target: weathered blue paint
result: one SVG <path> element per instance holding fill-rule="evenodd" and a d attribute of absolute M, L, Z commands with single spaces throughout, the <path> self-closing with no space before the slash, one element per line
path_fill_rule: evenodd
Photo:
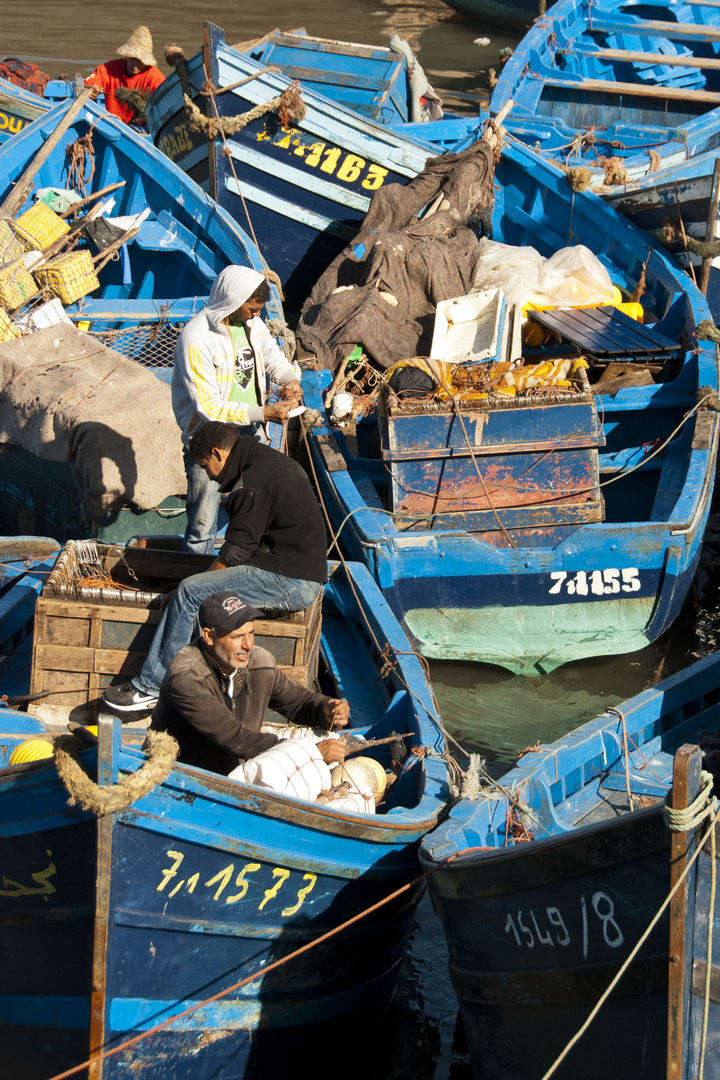
<path fill-rule="evenodd" d="M 57 542 L 50 538 L 28 536 L 0 537 L 0 697 L 27 692 L 30 674 L 30 655 L 32 628 L 36 600 L 59 550 Z M 0 699 L 0 708 L 5 704 Z"/>
<path fill-rule="evenodd" d="M 647 259 L 647 290 L 642 301 L 657 332 L 692 345 L 664 381 L 596 397 L 605 443 L 599 450 L 599 479 L 605 502 L 604 521 L 569 524 L 542 522 L 535 528 L 508 520 L 517 548 L 512 550 L 499 529 L 472 532 L 468 522 L 444 528 L 442 516 L 425 528 L 389 514 L 388 472 L 373 447 L 374 417 L 358 425 L 358 452 L 351 451 L 341 432 L 318 428 L 311 444 L 323 497 L 344 551 L 366 562 L 417 648 L 430 657 L 480 660 L 500 664 L 514 671 L 550 670 L 573 659 L 639 649 L 664 631 L 678 612 L 697 565 L 713 485 L 718 433 L 717 414 L 697 413 L 660 454 L 648 460 L 650 448 L 667 439 L 695 403 L 698 386 L 718 390 L 716 347 L 707 341 L 694 348 L 695 326 L 710 313 L 703 297 L 669 257 L 653 249 L 651 240 L 589 194 L 572 195 L 562 176 L 522 146 L 506 146 L 496 172 L 497 189 L 493 223 L 495 238 L 514 245 L 531 244 L 546 255 L 576 240 L 596 252 L 620 289 L 630 294 Z M 306 403 L 321 411 L 328 373 L 305 373 Z M 322 438 L 336 438 L 346 469 L 322 453 Z M 552 406 L 532 413 L 547 425 L 548 444 L 557 435 Z M 466 412 L 466 425 L 475 424 L 476 413 Z M 608 579 L 618 574 L 618 592 Z M 542 441 L 535 426 L 532 440 Z"/>
<path fill-rule="evenodd" d="M 673 756 L 678 747 L 720 729 L 720 654 L 716 653 L 618 707 L 628 728 L 630 791 L 645 798 L 630 811 L 626 793 L 621 718 L 612 710 L 537 751 L 525 754 L 501 783 L 455 805 L 448 820 L 423 842 L 420 860 L 426 869 L 457 853 L 471 849 L 430 877 L 430 890 L 448 939 L 450 968 L 477 1078 L 497 1076 L 513 1080 L 544 1074 L 585 1020 L 612 978 L 649 925 L 670 890 L 670 836 L 662 817 L 664 797 L 672 782 Z M 564 1079 L 581 1075 L 593 1080 L 665 1075 L 669 922 L 667 910 L 613 993 L 554 1076 Z M 706 1075 L 717 1077 L 717 995 L 713 989 Z M 698 888 L 695 962 L 702 961 L 708 884 Z M 515 817 L 529 829 L 529 843 L 516 840 L 510 824 L 514 805 L 522 808 Z M 696 1052 L 701 1001 L 693 999 L 693 1037 Z"/>
<path fill-rule="evenodd" d="M 230 156 L 224 154 L 222 139 L 213 141 L 209 160 L 207 139 L 187 128 L 178 76 L 173 74 L 153 94 L 146 109 L 153 141 L 204 187 L 244 227 L 249 213 L 261 252 L 270 267 L 280 275 L 289 306 L 297 310 L 317 278 L 357 230 L 375 190 L 390 182 L 404 183 L 422 169 L 435 149 L 362 117 L 339 103 L 308 90 L 303 95 L 307 115 L 296 127 L 282 127 L 274 113 L 258 119 L 227 139 Z M 293 80 L 281 74 L 263 72 L 265 65 L 224 44 L 223 32 L 212 24 L 205 24 L 207 39 L 205 50 L 187 62 L 188 75 L 199 107 L 204 111 L 216 106 L 220 117 L 234 117 L 282 94 Z M 204 62 L 215 86 L 223 88 L 250 77 L 250 81 L 214 98 L 212 107 L 200 93 L 205 80 Z"/>
<path fill-rule="evenodd" d="M 349 566 L 349 575 L 335 564 L 323 600 L 323 656 L 333 685 L 349 696 L 353 726 L 370 737 L 412 731 L 411 745 L 427 745 L 434 757 L 412 758 L 377 816 L 333 812 L 332 808 L 281 796 L 178 764 L 164 783 L 127 809 L 97 824 L 89 813 L 70 807 L 52 761 L 0 769 L 0 856 L 5 877 L 18 884 L 0 888 L 0 946 L 7 961 L 0 976 L 0 1009 L 5 1063 L 29 1080 L 40 1080 L 85 1058 L 89 1048 L 87 1029 L 93 953 L 103 989 L 93 1002 L 92 1031 L 104 1016 L 101 1041 L 106 1047 L 208 997 L 358 913 L 416 876 L 418 840 L 435 824 L 447 797 L 443 736 L 424 671 L 364 566 Z M 296 1053 L 309 1032 L 316 1049 L 338 1018 L 381 1012 L 391 997 L 422 886 L 417 886 L 315 952 L 178 1022 L 103 1066 L 101 1080 L 142 1076 L 222 1080 L 267 1075 L 282 1054 Z M 23 716 L 0 714 L 0 743 L 6 752 L 28 732 Z M 95 888 L 96 873 L 109 884 L 107 958 L 102 964 L 97 931 L 105 892 Z M 141 767 L 145 755 L 128 743 L 108 758 L 126 775 Z M 387 643 L 398 662 L 379 679 L 380 655 Z M 86 769 L 95 767 L 96 751 L 84 751 Z"/>
<path fill-rule="evenodd" d="M 651 0 L 640 8 L 627 0 L 561 0 L 533 25 L 503 69 L 490 101 L 490 112 L 495 116 L 511 98 L 515 104 L 505 124 L 513 135 L 544 154 L 571 166 L 582 165 L 591 169 L 595 186 L 606 179 L 597 156 L 621 158 L 631 180 L 645 175 L 651 166 L 651 150 L 659 154 L 661 165 L 680 165 L 688 156 L 720 146 L 720 73 L 715 55 L 720 34 L 720 9 L 685 3 L 671 5 Z M 624 92 L 613 92 L 613 85 L 619 83 Z"/>
<path fill-rule="evenodd" d="M 50 107 L 50 103 L 33 93 L 4 79 L 0 78 L 0 145 L 16 134 L 37 118 L 45 113 Z"/>

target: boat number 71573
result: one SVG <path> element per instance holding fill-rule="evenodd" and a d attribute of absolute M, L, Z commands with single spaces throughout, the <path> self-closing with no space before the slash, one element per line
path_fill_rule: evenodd
<path fill-rule="evenodd" d="M 610 568 L 602 570 L 582 571 L 572 574 L 565 571 L 551 572 L 550 577 L 554 582 L 548 593 L 557 595 L 565 592 L 570 595 L 589 596 L 607 596 L 615 594 L 636 592 L 640 590 L 641 584 L 638 568 L 625 568 L 621 569 Z"/>

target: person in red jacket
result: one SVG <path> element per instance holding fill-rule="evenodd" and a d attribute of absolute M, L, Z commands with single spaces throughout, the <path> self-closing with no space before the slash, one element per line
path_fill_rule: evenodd
<path fill-rule="evenodd" d="M 106 109 L 129 125 L 144 126 L 144 103 L 152 92 L 164 81 L 165 77 L 156 66 L 151 35 L 147 26 L 138 26 L 125 43 L 116 50 L 120 58 L 100 65 L 85 81 L 85 85 L 97 87 L 97 94 L 104 93 Z M 131 99 L 132 104 L 118 98 Z M 119 98 L 117 93 L 120 88 Z"/>

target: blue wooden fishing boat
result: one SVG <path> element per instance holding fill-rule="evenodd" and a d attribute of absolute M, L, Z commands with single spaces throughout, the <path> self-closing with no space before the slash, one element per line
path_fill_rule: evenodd
<path fill-rule="evenodd" d="M 361 912 L 417 876 L 418 840 L 436 824 L 447 795 L 443 734 L 427 679 L 417 658 L 408 653 L 406 639 L 364 566 L 334 566 L 324 595 L 320 684 L 349 698 L 355 731 L 372 737 L 397 732 L 431 756 L 408 755 L 401 776 L 375 815 L 335 812 L 331 806 L 290 798 L 177 763 L 153 791 L 123 809 L 100 818 L 69 803 L 53 761 L 8 766 L 8 753 L 29 735 L 47 740 L 55 734 L 41 719 L 0 711 L 0 842 L 4 879 L 0 893 L 0 935 L 5 961 L 0 997 L 4 1068 L 28 1080 L 43 1080 L 224 990 Z M 369 1018 L 381 1012 L 391 997 L 422 885 L 418 885 L 329 942 L 220 1000 L 207 1005 L 90 1070 L 105 1079 L 136 1076 L 205 1078 L 268 1077 L 284 1062 L 308 1063 L 306 1042 L 314 1055 L 331 1052 L 333 1027 L 345 1049 L 355 1021 L 367 1042 Z M 100 718 L 100 748 L 81 751 L 82 766 L 104 785 L 138 772 L 146 762 L 137 731 Z M 387 746 L 369 751 L 388 764 Z M 94 604 L 95 615 L 109 614 L 116 608 Z"/>
<path fill-rule="evenodd" d="M 201 113 L 226 125 L 228 135 L 208 137 L 208 123 L 202 119 L 197 132 L 189 126 L 178 75 L 171 76 L 154 92 L 145 111 L 154 142 L 257 238 L 258 246 L 268 266 L 281 276 L 289 308 L 298 310 L 318 276 L 354 235 L 369 205 L 373 192 L 389 182 L 403 182 L 420 171 L 435 150 L 364 118 L 335 101 L 310 91 L 303 91 L 304 118 L 292 120 L 286 112 L 278 115 L 279 97 L 298 103 L 289 77 L 266 70 L 266 65 L 226 45 L 222 30 L 206 22 L 203 51 L 182 65 L 183 78 L 188 78 L 191 95 Z M 275 101 L 273 108 L 230 135 L 237 117 Z M 202 92 L 207 76 L 219 91 L 209 96 Z"/>
<path fill-rule="evenodd" d="M 631 181 L 664 165 L 677 165 L 691 155 L 720 146 L 720 61 L 715 54 L 720 35 L 720 12 L 711 4 L 649 2 L 640 7 L 626 0 L 601 0 L 600 4 L 581 0 L 560 0 L 533 26 L 504 67 L 490 99 L 490 115 L 497 114 L 511 98 L 515 105 L 505 125 L 515 137 L 568 166 L 584 166 L 594 170 L 593 184 L 606 181 L 606 169 L 617 176 L 618 159 Z"/>
<path fill-rule="evenodd" d="M 716 345 L 698 338 L 698 326 L 710 315 L 704 298 L 670 258 L 654 248 L 651 239 L 588 193 L 572 194 L 562 175 L 518 143 L 505 146 L 495 174 L 494 238 L 510 245 L 532 245 L 545 256 L 576 241 L 597 254 L 624 298 L 630 298 L 644 272 L 643 316 L 655 344 L 573 335 L 561 312 L 533 315 L 575 340 L 565 356 L 607 349 L 590 381 L 609 363 L 631 372 L 659 362 L 654 374 L 634 383 L 598 382 L 573 404 L 526 402 L 522 408 L 484 402 L 452 405 L 389 407 L 358 422 L 352 439 L 330 426 L 322 397 L 331 380 L 329 371 L 307 371 L 303 378 L 306 403 L 321 413 L 310 444 L 319 485 L 340 545 L 351 558 L 364 559 L 416 648 L 428 657 L 486 661 L 517 672 L 548 671 L 578 658 L 633 651 L 656 639 L 676 618 L 696 570 L 713 487 L 718 435 L 718 415 L 696 408 L 701 397 L 710 405 L 717 391 Z M 544 470 L 564 446 L 570 451 L 557 475 L 542 479 Z M 655 332 L 674 342 L 666 354 Z M 564 486 L 576 502 L 561 507 Z M 625 317 L 608 314 L 614 326 Z M 487 479 L 492 492 L 478 492 Z"/>
<path fill-rule="evenodd" d="M 298 79 L 306 90 L 332 99 L 377 123 L 401 123 L 420 118 L 412 115 L 412 97 L 409 82 L 406 58 L 388 47 L 358 44 L 308 35 L 304 28 L 284 32 L 276 29 L 255 41 L 238 44 L 232 47 L 264 66 L 274 65 L 290 79 Z"/>
<path fill-rule="evenodd" d="M 672 807 L 682 809 L 694 801 L 698 786 L 700 752 L 691 745 L 720 731 L 720 654 L 716 653 L 557 740 L 529 751 L 497 783 L 484 776 L 471 798 L 463 798 L 421 848 L 421 864 L 436 871 L 429 880 L 434 907 L 443 923 L 449 947 L 449 962 L 477 1080 L 501 1075 L 506 1080 L 544 1076 L 587 1018 L 650 925 L 693 853 L 695 832 L 670 832 L 664 818 L 664 800 L 672 784 Z M 702 1027 L 711 858 L 703 852 L 695 879 L 689 875 L 610 995 L 553 1076 L 559 1080 L 672 1076 L 695 1077 Z M 716 953 L 713 957 L 704 1077 L 720 1076 Z M 716 909 L 711 934 L 716 937 L 720 924 Z M 699 825 L 698 835 L 705 833 L 713 818 Z"/>
<path fill-rule="evenodd" d="M 115 201 L 112 217 L 132 217 L 150 209 L 137 234 L 126 243 L 120 259 L 108 263 L 102 271 L 100 289 L 69 310 L 70 317 L 90 323 L 90 330 L 157 321 L 163 311 L 163 321 L 183 322 L 202 306 L 219 271 L 231 263 L 262 268 L 257 248 L 239 226 L 146 139 L 90 101 L 33 177 L 34 188 L 78 186 L 83 197 L 120 182 L 124 185 L 111 193 Z M 4 198 L 74 104 L 68 99 L 37 120 L 6 145 L 0 159 L 0 198 Z M 81 161 L 80 179 L 70 177 L 67 149 L 81 139 L 89 140 Z M 33 204 L 30 195 L 17 209 L 19 213 Z"/>

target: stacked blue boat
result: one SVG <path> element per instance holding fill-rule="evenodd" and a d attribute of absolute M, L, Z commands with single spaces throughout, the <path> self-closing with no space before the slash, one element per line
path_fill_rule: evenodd
<path fill-rule="evenodd" d="M 674 623 L 696 574 L 712 499 L 719 433 L 717 338 L 705 297 L 670 254 L 658 250 L 663 209 L 682 183 L 711 172 L 720 140 L 719 23 L 711 5 L 561 2 L 535 25 L 503 71 L 489 109 L 497 117 L 512 100 L 508 142 L 496 151 L 493 203 L 454 220 L 453 183 L 442 183 L 415 208 L 409 227 L 453 239 L 464 228 L 489 230 L 505 264 L 535 248 L 538 260 L 588 248 L 609 285 L 605 301 L 565 307 L 471 283 L 463 297 L 432 292 L 437 310 L 432 347 L 391 366 L 362 339 L 340 340 L 339 364 L 305 363 L 303 393 L 316 418 L 306 431 L 308 458 L 338 554 L 323 599 L 319 678 L 326 691 L 350 700 L 353 729 L 396 781 L 373 817 L 284 796 L 175 763 L 143 794 L 103 814 L 82 803 L 62 763 L 67 751 L 104 789 L 144 774 L 143 732 L 100 717 L 97 736 L 79 727 L 54 760 L 43 753 L 73 718 L 61 695 L 91 696 L 126 664 L 127 611 L 89 593 L 62 600 L 66 639 L 52 641 L 43 604 L 33 616 L 58 550 L 53 537 L 7 537 L 0 544 L 0 936 L 5 961 L 0 1006 L 6 1075 L 36 1080 L 89 1063 L 92 1078 L 267 1077 L 331 1038 L 335 1024 L 375 1020 L 391 999 L 421 892 L 418 850 L 445 933 L 476 1076 L 657 1076 L 670 1061 L 678 1076 L 720 1076 L 710 893 L 716 853 L 705 850 L 717 813 L 696 745 L 704 737 L 711 763 L 719 728 L 720 662 L 713 656 L 552 744 L 535 748 L 498 784 L 477 759 L 455 766 L 421 657 L 489 662 L 517 673 L 540 675 L 570 661 L 640 650 Z M 379 311 L 401 307 L 389 274 L 373 283 L 370 254 L 373 215 L 409 191 L 431 192 L 429 177 L 470 161 L 479 140 L 496 140 L 494 128 L 455 118 L 420 123 L 407 61 L 398 53 L 276 32 L 246 46 L 229 47 L 220 28 L 206 23 L 203 50 L 176 69 L 147 105 L 153 144 L 88 102 L 52 107 L 31 95 L 0 93 L 0 126 L 13 96 L 17 123 L 0 153 L 0 195 L 25 210 L 29 168 L 35 189 L 68 188 L 72 160 L 87 208 L 109 188 L 124 231 L 92 294 L 66 306 L 65 316 L 166 379 L 176 335 L 229 262 L 277 272 L 302 334 L 328 299 L 316 292 L 323 275 L 343 266 L 333 294 L 373 287 Z M 575 1048 L 571 1041 L 615 976 L 620 986 Z M 443 352 L 440 328 L 449 342 L 471 307 L 472 345 Z M 715 219 L 701 207 L 686 231 L 712 241 Z M 68 685 L 28 694 L 50 666 Z M 617 215 L 612 203 L 630 213 L 634 193 L 647 232 Z M 178 532 L 183 499 L 157 511 Z M 15 468 L 0 481 L 15 499 L 21 476 Z M 320 947 L 278 962 L 340 926 Z M 662 804 L 671 789 L 676 816 L 667 827 Z M 713 183 L 690 201 L 713 208 Z M 76 679 L 72 649 L 92 656 Z M 153 622 L 160 594 L 151 594 L 142 619 Z M 267 312 L 285 322 L 277 290 Z M 173 561 L 167 538 L 151 559 Z M 399 388 L 411 368 L 416 396 Z"/>

